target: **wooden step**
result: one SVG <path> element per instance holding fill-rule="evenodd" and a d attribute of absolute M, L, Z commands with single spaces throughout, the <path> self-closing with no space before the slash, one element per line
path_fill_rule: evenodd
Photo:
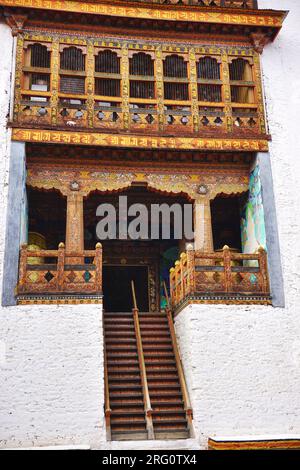
<path fill-rule="evenodd" d="M 145 427 L 146 422 L 145 421 L 145 414 L 141 414 L 141 413 L 137 414 L 130 412 L 132 413 L 123 414 L 123 415 L 119 414 L 115 414 L 115 413 L 111 415 L 111 422 L 114 426 L 114 428 L 119 425 L 123 426 L 140 425 L 144 427 Z"/>
<path fill-rule="evenodd" d="M 125 410 L 112 410 L 111 415 L 114 416 L 128 416 L 129 412 L 131 416 L 141 416 L 145 417 L 145 412 L 143 408 L 143 410 L 131 409 L 129 410 L 131 411 Z"/>
<path fill-rule="evenodd" d="M 159 440 L 174 440 L 187 439 L 190 437 L 188 429 L 180 431 L 176 430 L 169 429 L 171 430 L 166 430 L 156 429 L 155 432 L 155 438 Z"/>
<path fill-rule="evenodd" d="M 117 383 L 124 382 L 129 384 L 130 383 L 136 382 L 141 383 L 141 379 L 140 375 L 139 375 L 135 377 L 129 376 L 124 377 L 120 376 L 116 377 L 113 377 L 109 375 L 108 378 L 110 384 L 114 383 L 115 382 Z"/>
<path fill-rule="evenodd" d="M 120 351 L 128 351 L 129 354 L 132 351 L 136 351 L 137 349 L 137 348 L 136 344 L 128 344 L 130 345 L 124 344 L 116 344 L 118 343 L 113 344 L 109 343 L 110 344 L 106 344 L 106 349 L 107 353 L 111 351 L 117 352 Z"/>
<path fill-rule="evenodd" d="M 134 424 L 133 422 L 129 422 L 127 426 L 125 423 L 114 423 L 113 425 L 114 433 L 118 432 L 131 431 L 139 432 L 142 431 L 142 432 L 146 430 L 146 425 L 144 421 L 144 423 L 140 423 Z"/>
<path fill-rule="evenodd" d="M 112 440 L 120 441 L 135 440 L 147 440 L 148 436 L 148 434 L 146 431 L 142 432 L 130 431 L 118 432 L 112 431 Z"/>

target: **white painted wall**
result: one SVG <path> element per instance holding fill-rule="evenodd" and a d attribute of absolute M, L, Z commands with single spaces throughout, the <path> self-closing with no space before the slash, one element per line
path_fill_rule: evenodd
<path fill-rule="evenodd" d="M 300 432 L 300 332 L 299 309 L 300 252 L 299 248 L 300 214 L 299 196 L 300 158 L 299 110 L 300 98 L 300 38 L 299 34 L 300 14 L 300 0 L 259 0 L 260 8 L 287 9 L 290 13 L 275 43 L 267 46 L 262 57 L 263 76 L 269 125 L 273 140 L 270 147 L 285 286 L 286 309 L 275 309 L 271 307 L 194 305 L 187 308 L 177 316 L 176 327 L 195 415 L 196 434 L 205 443 L 207 436 L 276 435 L 294 435 Z"/>
<path fill-rule="evenodd" d="M 0 447 L 7 447 L 66 444 L 100 446 L 105 442 L 105 434 L 103 410 L 104 397 L 103 376 L 103 354 L 102 307 L 98 305 L 50 306 L 43 305 L 0 308 Z M 10 80 L 13 42 L 10 28 L 0 21 L 0 42 L 1 46 L 0 63 L 0 224 L 0 264 L 2 273 L 4 247 L 10 143 L 10 133 L 6 128 L 11 84 Z"/>

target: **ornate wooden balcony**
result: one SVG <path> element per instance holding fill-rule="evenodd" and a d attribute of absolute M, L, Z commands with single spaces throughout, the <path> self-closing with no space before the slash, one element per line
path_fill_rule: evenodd
<path fill-rule="evenodd" d="M 226 245 L 221 253 L 205 253 L 191 250 L 181 254 L 180 259 L 170 271 L 170 291 L 172 304 L 176 311 L 182 308 L 189 303 L 249 303 L 270 304 L 270 293 L 267 263 L 267 256 L 266 252 L 263 248 L 259 248 L 258 252 L 254 254 L 243 254 L 232 252 Z"/>
<path fill-rule="evenodd" d="M 58 250 L 43 250 L 33 251 L 24 244 L 21 249 L 19 272 L 19 282 L 17 288 L 17 296 L 19 303 L 31 303 L 35 298 L 38 303 L 48 303 L 52 301 L 55 303 L 67 303 L 71 300 L 74 304 L 74 300 L 79 303 L 90 302 L 101 302 L 102 296 L 102 248 L 100 243 L 97 244 L 95 250 L 89 250 L 78 252 L 67 253 L 64 244 L 60 243 Z"/>
<path fill-rule="evenodd" d="M 18 46 L 13 127 L 27 129 L 37 129 L 66 132 L 65 137 L 61 133 L 57 135 L 32 136 L 33 140 L 58 141 L 65 138 L 65 143 L 71 143 L 70 135 L 72 131 L 80 132 L 77 143 L 84 143 L 80 139 L 93 133 L 111 136 L 103 140 L 103 145 L 113 145 L 113 135 L 131 135 L 137 138 L 144 136 L 166 138 L 198 138 L 230 140 L 243 139 L 261 143 L 267 140 L 260 70 L 259 54 L 252 48 L 232 48 L 228 46 L 187 46 L 180 48 L 167 44 L 157 46 L 141 42 L 137 44 L 81 39 L 81 45 L 66 42 L 65 38 L 48 36 L 38 42 L 34 40 L 34 35 L 26 34 L 18 39 Z M 96 145 L 102 139 L 96 135 Z M 248 143 L 248 150 L 255 150 L 252 146 Z"/>

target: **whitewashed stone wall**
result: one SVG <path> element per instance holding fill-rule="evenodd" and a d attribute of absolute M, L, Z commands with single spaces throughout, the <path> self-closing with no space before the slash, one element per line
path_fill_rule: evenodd
<path fill-rule="evenodd" d="M 103 377 L 103 352 L 102 307 L 98 305 L 58 306 L 42 306 L 33 306 L 0 308 L 0 447 L 8 447 L 67 444 L 101 447 L 106 440 L 103 411 L 104 396 Z M 0 172 L 0 244 L 1 288 L 4 246 L 10 145 L 10 133 L 6 127 L 10 96 L 13 41 L 9 27 L 0 23 Z"/>
<path fill-rule="evenodd" d="M 205 444 L 208 436 L 300 435 L 300 362 L 299 277 L 300 261 L 299 243 L 300 223 L 299 197 L 300 159 L 299 111 L 300 95 L 300 38 L 299 34 L 300 14 L 300 2 L 296 0 L 259 0 L 260 8 L 287 9 L 290 13 L 275 43 L 267 46 L 262 57 L 263 75 L 270 132 L 273 138 L 270 148 L 285 286 L 286 309 L 275 309 L 271 307 L 193 305 L 187 308 L 177 316 L 176 328 L 194 410 L 197 436 Z"/>

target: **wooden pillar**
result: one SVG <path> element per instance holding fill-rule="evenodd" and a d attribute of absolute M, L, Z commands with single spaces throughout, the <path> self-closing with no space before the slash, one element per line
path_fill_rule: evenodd
<path fill-rule="evenodd" d="M 191 95 L 191 104 L 192 102 L 191 108 L 193 124 L 193 129 L 195 132 L 199 132 L 199 118 L 198 95 L 197 71 L 196 62 L 195 49 L 191 48 L 189 51 L 189 75 Z"/>
<path fill-rule="evenodd" d="M 123 121 L 123 125 L 124 129 L 129 129 L 130 125 L 129 99 L 129 90 L 130 86 L 129 79 L 129 63 L 128 50 L 128 46 L 125 42 L 122 47 L 121 65 L 122 87 L 121 86 L 122 94 L 122 105 Z"/>
<path fill-rule="evenodd" d="M 160 44 L 155 50 L 155 66 L 156 88 L 157 103 L 158 121 L 158 126 L 160 131 L 164 130 L 165 125 L 164 104 L 164 93 L 163 72 L 163 68 L 162 49 Z"/>
<path fill-rule="evenodd" d="M 58 97 L 59 87 L 59 60 L 60 62 L 59 53 L 59 37 L 55 36 L 52 43 L 51 66 L 51 96 L 50 100 L 51 112 L 51 125 L 57 125 L 58 101 L 59 101 Z"/>
<path fill-rule="evenodd" d="M 225 105 L 225 109 L 224 107 L 225 112 L 226 120 L 227 133 L 232 133 L 233 127 L 232 111 L 231 98 L 231 91 L 229 71 L 229 61 L 227 53 L 224 51 L 222 55 L 222 73 L 221 77 L 223 82 L 223 98 Z"/>
<path fill-rule="evenodd" d="M 196 200 L 194 204 L 194 244 L 195 250 L 198 250 L 202 252 L 210 253 L 214 252 L 213 241 L 211 214 L 210 201 L 208 197 L 204 197 Z"/>
<path fill-rule="evenodd" d="M 78 253 L 82 253 L 84 249 L 84 231 L 83 208 L 83 195 L 78 192 L 71 192 L 67 197 L 67 206 L 66 229 L 66 253 L 74 252 Z M 83 261 L 83 257 L 67 257 L 67 263 L 76 264 L 81 264 Z"/>
<path fill-rule="evenodd" d="M 87 119 L 89 128 L 93 128 L 94 124 L 94 82 L 95 84 L 94 75 L 95 65 L 94 46 L 92 40 L 89 40 L 87 45 L 86 68 L 86 72 L 87 76 L 86 78 L 86 82 L 87 102 L 86 100 L 87 108 Z"/>

